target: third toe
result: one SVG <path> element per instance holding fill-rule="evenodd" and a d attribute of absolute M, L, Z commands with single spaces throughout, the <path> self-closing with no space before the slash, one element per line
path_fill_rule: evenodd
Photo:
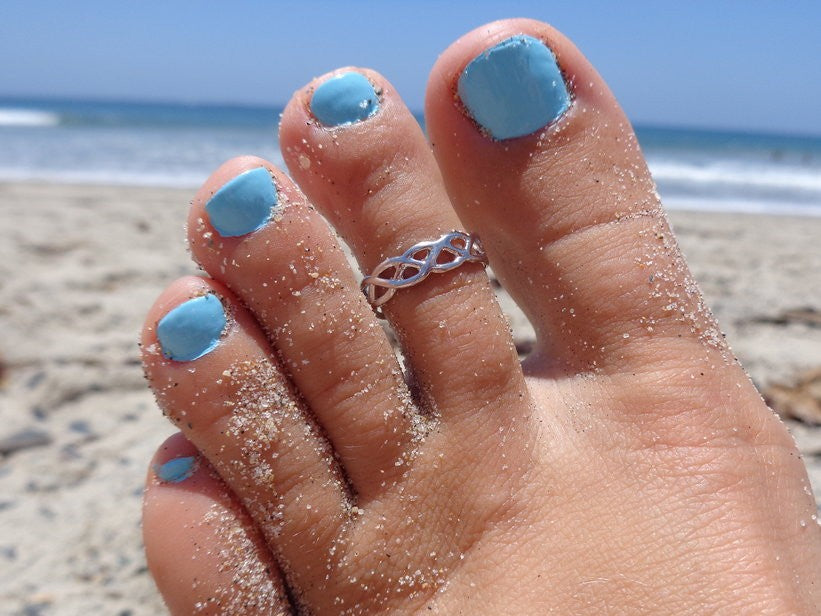
<path fill-rule="evenodd" d="M 261 159 L 246 157 L 230 160 L 214 173 L 194 199 L 189 216 L 189 241 L 193 255 L 207 272 L 233 290 L 250 309 L 266 333 L 282 365 L 332 445 L 354 489 L 363 502 L 375 495 L 399 470 L 395 463 L 410 451 L 417 423 L 400 367 L 382 329 L 358 289 L 353 273 L 331 230 L 288 177 Z"/>

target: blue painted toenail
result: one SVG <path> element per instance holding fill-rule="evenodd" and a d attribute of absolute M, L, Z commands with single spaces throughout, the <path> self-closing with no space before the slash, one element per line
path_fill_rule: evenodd
<path fill-rule="evenodd" d="M 162 482 L 173 483 L 179 483 L 192 476 L 196 469 L 196 458 L 192 456 L 190 457 L 180 457 L 172 459 L 161 465 L 154 466 L 155 473 Z"/>
<path fill-rule="evenodd" d="M 221 302 L 215 295 L 209 294 L 185 302 L 167 313 L 158 323 L 157 334 L 163 353 L 167 358 L 178 361 L 190 361 L 199 358 L 213 350 L 217 345 L 226 323 L 226 316 Z"/>
<path fill-rule="evenodd" d="M 244 172 L 222 186 L 211 198 L 205 206 L 211 224 L 223 237 L 231 237 L 245 235 L 262 227 L 267 223 L 277 202 L 277 193 L 270 172 L 265 168 L 261 167 Z"/>
<path fill-rule="evenodd" d="M 458 84 L 458 93 L 469 114 L 495 139 L 506 139 L 523 136 L 534 132 L 561 117 L 570 105 L 570 96 L 553 52 L 539 40 L 525 35 L 516 35 L 485 51 L 470 62 L 461 74 Z"/>
<path fill-rule="evenodd" d="M 323 124 L 330 127 L 349 125 L 366 119 L 375 114 L 379 106 L 378 95 L 369 80 L 361 74 L 353 72 L 349 72 L 332 76 L 316 88 L 310 103 L 311 112 Z"/>

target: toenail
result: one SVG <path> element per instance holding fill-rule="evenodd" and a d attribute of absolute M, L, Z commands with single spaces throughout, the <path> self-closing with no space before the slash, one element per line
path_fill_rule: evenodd
<path fill-rule="evenodd" d="M 553 52 L 543 43 L 537 39 L 526 35 L 518 35 L 507 39 L 483 52 L 471 61 L 461 74 L 458 84 L 458 94 L 471 117 L 495 139 L 507 139 L 527 135 L 555 121 L 565 113 L 571 102 L 569 93 Z"/>
<path fill-rule="evenodd" d="M 310 101 L 310 109 L 312 113 L 322 124 L 332 127 L 349 125 L 366 119 L 375 114 L 379 107 L 378 95 L 370 81 L 364 76 L 355 72 L 346 72 L 331 77 L 317 87 Z"/>
<path fill-rule="evenodd" d="M 226 316 L 221 302 L 214 294 L 208 294 L 185 302 L 167 313 L 158 323 L 157 336 L 165 357 L 177 361 L 190 361 L 201 357 L 213 350 L 217 345 L 226 323 Z"/>
<path fill-rule="evenodd" d="M 241 236 L 252 232 L 264 226 L 270 218 L 273 209 L 277 204 L 277 193 L 270 172 L 264 166 L 241 173 L 221 187 L 211 198 L 205 206 L 211 224 L 219 234 L 225 237 Z"/>
<path fill-rule="evenodd" d="M 192 476 L 196 470 L 196 458 L 192 456 L 187 457 L 179 457 L 170 460 L 161 465 L 154 465 L 154 471 L 160 481 L 168 483 L 179 483 Z"/>

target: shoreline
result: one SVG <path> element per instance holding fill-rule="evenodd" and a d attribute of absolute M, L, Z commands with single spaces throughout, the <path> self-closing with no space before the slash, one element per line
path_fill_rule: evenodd
<path fill-rule="evenodd" d="M 736 199 L 711 199 L 695 197 L 673 196 L 661 196 L 666 210 L 671 211 L 738 214 L 798 218 L 821 218 L 821 204 L 805 205 L 787 201 L 779 203 Z M 207 178 L 207 175 L 197 179 L 191 178 L 190 183 L 179 183 L 176 175 L 172 181 L 170 175 L 168 183 L 162 181 L 146 182 L 140 183 L 131 179 L 98 181 L 82 178 L 74 178 L 4 177 L 0 174 L 0 186 L 45 186 L 55 188 L 83 188 L 91 190 L 116 188 L 127 190 L 153 190 L 186 191 L 193 195 L 199 187 Z M 276 164 L 288 172 L 282 160 L 272 160 Z"/>
<path fill-rule="evenodd" d="M 0 360 L 5 367 L 0 382 L 0 440 L 28 431 L 32 444 L 0 456 L 0 558 L 9 572 L 0 591 L 0 613 L 34 611 L 52 614 L 127 613 L 140 616 L 165 612 L 145 568 L 139 530 L 140 502 L 147 462 L 154 450 L 175 428 L 160 414 L 143 380 L 136 342 L 144 314 L 162 289 L 178 276 L 199 273 L 186 252 L 184 224 L 193 189 L 134 186 L 0 181 L 0 211 L 6 224 L 0 229 L 0 280 L 6 301 L 0 308 Z M 790 317 L 803 309 L 821 310 L 821 287 L 813 282 L 821 268 L 821 217 L 673 210 L 668 215 L 695 277 L 737 356 L 760 388 L 797 379 L 803 372 L 821 367 L 821 324 Z M 821 506 L 821 427 L 787 422 L 799 444 Z M 532 341 L 532 329 L 505 294 L 499 297 L 513 324 L 517 341 Z"/>

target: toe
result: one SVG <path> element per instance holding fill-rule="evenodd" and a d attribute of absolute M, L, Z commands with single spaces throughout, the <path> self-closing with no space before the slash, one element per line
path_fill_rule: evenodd
<path fill-rule="evenodd" d="M 143 531 L 148 565 L 171 614 L 222 614 L 259 613 L 284 615 L 292 613 L 279 570 L 253 521 L 233 496 L 214 470 L 191 443 L 178 433 L 170 438 L 162 445 L 152 461 L 144 496 Z"/>
<path fill-rule="evenodd" d="M 295 179 L 351 246 L 364 272 L 371 273 L 386 259 L 400 255 L 419 242 L 435 240 L 449 232 L 464 229 L 447 198 L 437 166 L 419 126 L 390 83 L 375 72 L 362 69 L 344 69 L 318 79 L 296 94 L 284 112 L 279 134 L 285 159 Z M 456 416 L 460 407 L 475 412 L 490 401 L 521 390 L 521 372 L 508 329 L 493 296 L 486 274 L 480 264 L 468 262 L 443 273 L 434 273 L 417 284 L 399 289 L 382 308 L 396 329 L 420 390 L 429 403 Z"/>
<path fill-rule="evenodd" d="M 420 426 L 409 400 L 402 372 L 383 330 L 359 290 L 347 260 L 327 224 L 283 173 L 258 158 L 244 157 L 227 162 L 211 176 L 194 199 L 189 217 L 189 241 L 194 257 L 208 273 L 231 288 L 253 312 L 267 334 L 293 382 L 335 449 L 360 499 L 375 497 L 402 469 L 395 463 L 409 451 Z"/>
<path fill-rule="evenodd" d="M 496 274 L 526 312 L 539 336 L 538 366 L 562 370 L 631 367 L 659 356 L 656 341 L 682 340 L 698 353 L 693 341 L 699 339 L 724 351 L 723 343 L 688 272 L 662 212 L 655 189 L 631 127 L 603 80 L 571 42 L 546 24 L 529 20 L 506 20 L 478 28 L 455 43 L 437 61 L 429 82 L 426 104 L 427 127 L 450 196 L 459 216 L 482 236 Z"/>
<path fill-rule="evenodd" d="M 211 464 L 253 517 L 271 547 L 287 569 L 310 575 L 313 556 L 324 552 L 350 518 L 345 484 L 327 444 L 312 424 L 280 368 L 255 320 L 223 286 L 194 276 L 176 282 L 163 293 L 148 315 L 142 338 L 143 356 L 147 377 L 161 408 Z M 294 578 L 297 585 L 307 582 Z"/>

